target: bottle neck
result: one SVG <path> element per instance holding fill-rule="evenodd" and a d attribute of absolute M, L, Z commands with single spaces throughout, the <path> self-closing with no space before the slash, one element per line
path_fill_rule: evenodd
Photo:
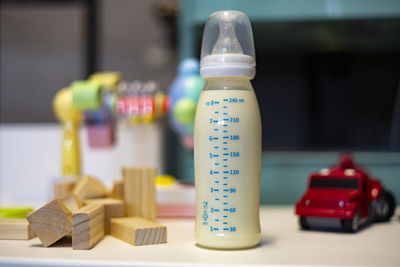
<path fill-rule="evenodd" d="M 220 77 L 218 78 L 208 78 L 207 77 L 205 86 L 203 90 L 253 90 L 253 88 L 251 84 L 250 79 L 241 77 Z"/>

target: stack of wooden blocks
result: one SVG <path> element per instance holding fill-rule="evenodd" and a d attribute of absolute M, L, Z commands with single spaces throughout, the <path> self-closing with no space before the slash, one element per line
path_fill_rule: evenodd
<path fill-rule="evenodd" d="M 111 191 L 98 180 L 90 176 L 81 177 L 75 182 L 57 182 L 54 188 L 55 198 L 45 205 L 27 216 L 24 226 L 24 239 L 29 239 L 35 234 L 46 248 L 64 237 L 72 234 L 72 245 L 73 249 L 83 250 L 90 249 L 101 240 L 104 236 L 109 234 L 133 245 L 142 245 L 166 243 L 166 227 L 155 222 L 156 208 L 155 183 L 156 168 L 123 168 L 123 179 L 115 181 Z"/>

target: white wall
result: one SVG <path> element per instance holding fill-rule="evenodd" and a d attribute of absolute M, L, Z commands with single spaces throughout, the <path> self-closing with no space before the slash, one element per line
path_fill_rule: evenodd
<path fill-rule="evenodd" d="M 30 205 L 39 206 L 51 198 L 52 194 L 52 184 L 61 174 L 61 145 L 62 129 L 58 124 L 0 124 L 0 206 Z M 117 132 L 117 142 L 115 146 L 105 149 L 93 149 L 88 147 L 86 129 L 82 127 L 80 133 L 82 169 L 83 173 L 93 175 L 99 178 L 110 187 L 113 180 L 121 175 L 121 166 L 156 166 L 160 171 L 161 165 L 161 140 L 162 130 L 158 124 L 133 127 L 119 126 Z"/>

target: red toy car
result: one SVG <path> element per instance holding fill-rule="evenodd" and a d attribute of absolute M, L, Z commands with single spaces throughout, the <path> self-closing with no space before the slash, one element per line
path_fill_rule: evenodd
<path fill-rule="evenodd" d="M 382 184 L 377 180 L 371 179 L 368 173 L 360 167 L 354 164 L 351 155 L 347 154 L 341 154 L 339 164 L 334 166 L 329 169 L 323 169 L 319 172 L 310 174 L 307 191 L 296 205 L 296 209 L 295 213 L 300 216 L 299 222 L 302 229 L 309 229 L 308 219 L 313 218 L 335 218 L 340 220 L 342 229 L 348 232 L 356 232 L 363 221 L 371 220 L 374 221 L 387 221 L 392 217 L 395 207 L 395 201 L 393 196 L 383 188 Z"/>

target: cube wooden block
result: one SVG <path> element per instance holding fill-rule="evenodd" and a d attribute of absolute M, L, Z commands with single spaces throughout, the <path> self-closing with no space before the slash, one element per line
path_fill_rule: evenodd
<path fill-rule="evenodd" d="M 28 221 L 24 218 L 0 218 L 0 239 L 19 240 L 28 240 L 34 237 L 35 236 L 30 226 Z"/>
<path fill-rule="evenodd" d="M 59 181 L 54 184 L 54 198 L 63 198 L 67 196 L 68 194 L 72 192 L 76 184 L 75 182 L 71 181 Z"/>
<path fill-rule="evenodd" d="M 113 188 L 111 193 L 111 197 L 117 199 L 124 200 L 124 186 L 123 179 L 119 179 L 114 181 Z"/>
<path fill-rule="evenodd" d="M 28 220 L 32 229 L 35 234 L 40 240 L 45 247 L 47 247 L 51 245 L 63 237 L 71 233 L 72 229 L 72 216 L 71 212 L 63 203 L 61 199 L 56 198 L 45 205 L 31 214 L 27 216 L 27 220 Z"/>
<path fill-rule="evenodd" d="M 133 245 L 144 245 L 166 243 L 167 239 L 167 231 L 166 226 L 157 223 L 143 218 L 137 217 L 126 217 L 122 218 L 115 218 L 111 219 L 111 233 L 113 236 Z"/>
<path fill-rule="evenodd" d="M 104 205 L 105 213 L 105 234 L 110 234 L 111 222 L 111 218 L 115 218 L 124 217 L 125 213 L 124 204 L 125 203 L 121 200 L 110 198 L 101 198 L 99 199 L 88 199 L 83 201 L 84 205 L 93 204 L 100 204 Z"/>
<path fill-rule="evenodd" d="M 104 237 L 104 231 L 105 227 L 104 222 L 104 206 L 101 204 L 90 204 L 80 209 L 72 214 L 72 245 L 73 249 L 78 250 L 86 250 L 91 248 Z"/>
<path fill-rule="evenodd" d="M 81 208 L 82 206 L 82 205 L 78 198 L 73 193 L 69 193 L 68 195 L 63 198 L 62 199 L 63 204 L 72 212 L 73 212 Z"/>
<path fill-rule="evenodd" d="M 82 178 L 81 178 L 75 187 L 73 191 L 75 195 L 81 202 L 85 199 L 97 198 L 101 198 L 105 197 L 109 195 L 109 191 L 105 185 L 102 182 L 95 178 L 90 176 L 86 176 Z"/>
<path fill-rule="evenodd" d="M 141 168 L 123 168 L 124 195 L 125 209 L 126 216 L 137 216 L 145 218 L 154 221 L 156 216 L 156 205 L 155 182 L 156 175 L 157 173 L 156 168 L 148 167 L 143 167 Z"/>

